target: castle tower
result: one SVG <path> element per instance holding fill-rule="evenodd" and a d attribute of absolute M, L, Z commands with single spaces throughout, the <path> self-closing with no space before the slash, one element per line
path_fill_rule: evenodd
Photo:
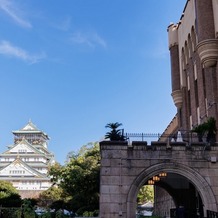
<path fill-rule="evenodd" d="M 35 145 L 39 144 L 46 148 L 47 148 L 49 138 L 47 134 L 44 132 L 40 130 L 30 121 L 23 127 L 23 128 L 19 130 L 13 131 L 12 132 L 14 135 L 14 144 L 16 144 L 20 142 L 24 137 L 30 144 Z"/>
<path fill-rule="evenodd" d="M 49 165 L 54 163 L 54 156 L 47 148 L 47 142 L 49 138 L 47 134 L 40 130 L 30 121 L 22 129 L 12 132 L 14 135 L 14 144 L 8 146 L 8 150 L 0 154 L 0 180 L 10 181 L 18 191 L 22 198 L 30 198 L 37 197 L 41 191 L 47 190 L 51 185 L 50 179 L 47 174 Z"/>

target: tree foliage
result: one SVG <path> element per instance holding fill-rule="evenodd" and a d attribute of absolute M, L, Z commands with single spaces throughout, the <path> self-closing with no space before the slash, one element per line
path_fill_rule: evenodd
<path fill-rule="evenodd" d="M 22 202 L 20 195 L 19 196 L 18 192 L 15 187 L 13 187 L 12 183 L 5 181 L 0 181 L 0 205 L 2 205 L 4 207 L 17 207 L 21 206 Z"/>
<path fill-rule="evenodd" d="M 137 200 L 139 204 L 143 204 L 150 201 L 150 202 L 154 202 L 154 193 L 153 186 L 151 185 L 144 185 L 146 186 L 142 186 L 139 191 L 137 198 Z"/>
<path fill-rule="evenodd" d="M 63 190 L 55 185 L 55 186 L 50 187 L 50 188 L 45 191 L 41 192 L 39 196 L 38 205 L 41 207 L 52 207 L 53 204 L 57 201 L 58 201 L 62 200 L 63 196 Z M 61 208 L 56 208 L 59 209 Z M 54 209 L 56 209 L 55 207 Z M 53 172 L 54 174 L 54 171 Z"/>
<path fill-rule="evenodd" d="M 23 199 L 22 206 L 21 215 L 20 213 L 21 218 L 22 218 L 22 216 L 26 218 L 30 218 L 35 217 L 35 214 L 34 207 L 36 204 L 37 203 L 35 199 L 31 199 L 25 198 L 27 199 Z"/>
<path fill-rule="evenodd" d="M 51 167 L 49 173 L 51 176 L 54 183 L 58 185 L 63 191 L 62 195 L 65 195 L 65 203 L 75 212 L 81 215 L 86 211 L 93 211 L 98 210 L 99 204 L 99 197 L 100 163 L 100 156 L 99 147 L 98 143 L 89 143 L 81 148 L 77 154 L 73 153 L 70 157 L 68 154 L 68 161 L 63 167 L 57 164 Z"/>

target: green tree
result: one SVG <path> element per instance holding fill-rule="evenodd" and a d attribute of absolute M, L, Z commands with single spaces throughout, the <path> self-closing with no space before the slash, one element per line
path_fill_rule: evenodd
<path fill-rule="evenodd" d="M 57 162 L 55 162 L 55 164 L 49 166 L 48 172 L 49 170 L 49 174 L 51 177 L 51 182 L 53 182 L 53 186 L 54 185 L 59 182 L 60 178 L 60 174 L 62 171 L 63 166 L 62 166 Z"/>
<path fill-rule="evenodd" d="M 4 207 L 20 207 L 22 203 L 22 201 L 20 195 L 19 196 L 18 192 L 15 187 L 13 187 L 12 183 L 5 181 L 0 181 L 0 205 L 2 205 Z"/>
<path fill-rule="evenodd" d="M 31 218 L 35 217 L 34 207 L 36 203 L 34 200 L 35 199 L 23 199 L 21 214 L 24 214 L 22 215 L 26 218 Z"/>
<path fill-rule="evenodd" d="M 62 167 L 57 167 L 56 165 L 54 170 L 52 166 L 49 173 L 52 177 L 52 181 L 57 184 L 62 189 L 65 196 L 66 201 L 65 201 L 70 209 L 77 213 L 81 215 L 86 211 L 93 211 L 98 210 L 99 206 L 99 191 L 100 169 L 100 158 L 99 143 L 89 143 L 81 148 L 77 154 L 71 152 L 71 156 L 68 156 L 68 162 Z"/>
<path fill-rule="evenodd" d="M 150 201 L 150 202 L 154 202 L 154 193 L 153 186 L 151 185 L 145 185 L 141 187 L 138 194 L 137 198 L 138 204 L 143 204 Z"/>
<path fill-rule="evenodd" d="M 53 203 L 59 201 L 63 199 L 63 194 L 64 196 L 62 188 L 59 187 L 55 185 L 56 186 L 53 186 L 46 190 L 41 193 L 40 193 L 38 201 L 38 205 L 42 207 L 52 207 Z M 55 207 L 54 209 L 56 209 Z M 59 207 L 58 209 L 60 209 Z M 53 172 L 54 174 L 54 171 Z"/>

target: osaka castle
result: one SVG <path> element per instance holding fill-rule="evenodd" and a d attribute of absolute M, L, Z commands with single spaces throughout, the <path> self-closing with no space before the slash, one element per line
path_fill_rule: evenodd
<path fill-rule="evenodd" d="M 40 192 L 46 190 L 51 186 L 50 179 L 47 174 L 49 165 L 52 165 L 54 162 L 54 156 L 48 149 L 48 142 L 49 138 L 47 134 L 39 129 L 30 121 L 21 130 L 12 131 L 14 137 L 14 141 L 13 145 L 9 145 L 7 150 L 0 154 L 0 180 L 10 181 L 13 185 L 19 192 L 22 198 L 31 198 L 38 197 Z"/>

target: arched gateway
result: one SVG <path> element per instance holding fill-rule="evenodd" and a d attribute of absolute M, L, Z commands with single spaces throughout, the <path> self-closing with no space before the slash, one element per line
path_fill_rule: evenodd
<path fill-rule="evenodd" d="M 207 211 L 212 211 L 217 212 L 218 181 L 217 177 L 218 167 L 216 159 L 218 147 L 213 146 L 207 147 L 203 144 L 187 147 L 185 143 L 172 143 L 170 147 L 163 143 L 154 143 L 148 147 L 145 142 L 133 142 L 132 146 L 128 146 L 126 142 L 113 142 L 105 141 L 100 143 L 101 151 L 101 175 L 100 198 L 100 218 L 114 218 L 119 217 L 132 218 L 136 218 L 137 196 L 139 189 L 155 176 L 163 172 L 167 173 L 167 177 L 156 183 L 156 186 L 165 189 L 167 193 L 171 196 L 177 209 L 181 204 L 185 209 L 185 217 L 207 217 Z M 166 209 L 170 206 L 165 202 L 161 202 Z M 165 217 L 171 217 L 169 215 Z"/>

